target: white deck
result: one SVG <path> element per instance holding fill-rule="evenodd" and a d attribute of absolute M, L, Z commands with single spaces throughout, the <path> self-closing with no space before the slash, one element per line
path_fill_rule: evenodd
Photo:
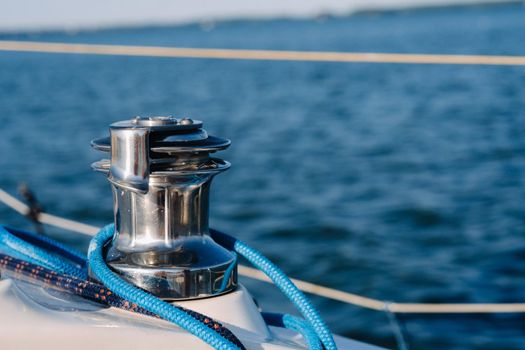
<path fill-rule="evenodd" d="M 1 346 L 2 350 L 19 349 L 72 349 L 79 350 L 88 349 L 107 350 L 156 349 L 187 349 L 198 350 L 211 348 L 207 344 L 190 334 L 165 321 L 113 308 L 103 309 L 94 304 L 65 301 L 50 294 L 40 288 L 29 288 L 22 292 L 19 283 L 8 280 L 0 280 L 0 332 Z M 301 336 L 289 330 L 275 327 L 266 327 L 249 294 L 243 287 L 239 290 L 221 297 L 181 303 L 185 307 L 203 313 L 220 321 L 232 331 L 248 349 L 259 350 L 282 350 L 305 349 Z M 379 348 L 336 336 L 337 347 L 342 350 L 378 350 Z M 53 307 L 45 307 L 49 303 Z"/>

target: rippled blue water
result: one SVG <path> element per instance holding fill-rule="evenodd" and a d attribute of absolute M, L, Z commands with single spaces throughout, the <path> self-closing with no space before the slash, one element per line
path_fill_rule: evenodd
<path fill-rule="evenodd" d="M 232 148 L 221 155 L 233 163 L 232 169 L 217 178 L 213 189 L 211 213 L 213 226 L 231 232 L 264 251 L 292 276 L 372 297 L 405 302 L 525 302 L 525 67 L 399 65 L 234 61 L 0 53 L 0 186 L 14 193 L 18 182 L 25 180 L 50 212 L 98 225 L 111 221 L 111 195 L 105 178 L 90 171 L 89 164 L 101 156 L 89 148 L 90 138 L 106 135 L 108 123 L 136 115 L 161 114 L 187 115 L 204 121 L 209 132 L 233 139 Z M 210 30 L 196 25 L 177 27 L 121 29 L 66 34 L 4 35 L 0 38 L 93 43 L 276 49 L 525 55 L 525 11 L 521 5 L 428 10 L 335 18 L 323 21 L 289 20 L 220 23 Z M 400 317 L 412 349 L 525 349 L 525 315 L 419 315 Z M 377 344 L 396 347 L 386 315 L 314 297 L 333 331 Z M 267 310 L 290 310 L 278 293 L 269 287 L 245 281 Z M 3 206 L 0 210 L 1 221 L 12 225 L 30 226 Z M 73 244 L 82 245 L 86 242 L 70 233 L 50 232 Z"/>

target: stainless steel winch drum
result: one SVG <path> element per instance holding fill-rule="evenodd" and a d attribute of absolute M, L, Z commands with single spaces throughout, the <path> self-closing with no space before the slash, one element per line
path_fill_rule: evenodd
<path fill-rule="evenodd" d="M 94 140 L 91 145 L 96 149 L 110 153 L 110 158 L 93 164 L 93 169 L 107 174 L 113 190 L 114 206 L 115 236 L 106 249 L 106 261 L 110 267 L 128 281 L 164 299 L 171 300 L 195 299 L 223 294 L 235 289 L 237 282 L 237 264 L 235 254 L 216 244 L 208 235 L 208 214 L 210 182 L 215 175 L 227 169 L 230 164 L 223 160 L 210 157 L 211 153 L 227 148 L 230 144 L 229 140 L 208 135 L 202 127 L 202 122 L 184 118 L 162 117 L 136 118 L 115 123 L 110 126 L 110 137 Z"/>

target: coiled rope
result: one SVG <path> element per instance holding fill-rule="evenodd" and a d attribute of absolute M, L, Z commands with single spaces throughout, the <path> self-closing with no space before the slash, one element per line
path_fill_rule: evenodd
<path fill-rule="evenodd" d="M 0 51 L 36 52 L 43 53 L 82 54 L 128 56 L 178 58 L 211 59 L 262 60 L 267 61 L 303 61 L 312 62 L 375 63 L 417 64 L 480 65 L 525 66 L 525 56 L 477 55 L 412 54 L 384 53 L 321 52 L 317 51 L 287 51 L 265 50 L 221 49 L 187 48 L 143 46 L 82 44 L 26 41 L 0 41 Z"/>
<path fill-rule="evenodd" d="M 88 254 L 89 265 L 91 270 L 102 284 L 115 293 L 133 303 L 158 316 L 175 324 L 196 336 L 212 346 L 216 349 L 225 350 L 238 349 L 238 347 L 200 322 L 196 322 L 193 318 L 175 306 L 164 301 L 141 289 L 130 284 L 119 277 L 106 265 L 103 254 L 103 246 L 113 237 L 114 229 L 113 223 L 103 228 L 91 241 Z"/>
<path fill-rule="evenodd" d="M 525 303 L 448 303 L 444 304 L 428 303 L 401 303 L 376 299 L 331 288 L 298 279 L 290 278 L 297 288 L 304 292 L 360 307 L 377 311 L 383 312 L 387 309 L 393 313 L 424 313 L 428 314 L 447 313 L 525 313 Z M 79 233 L 92 236 L 99 231 L 98 227 L 46 213 L 40 213 L 39 218 L 40 222 L 52 226 Z M 25 204 L 0 188 L 0 201 L 24 216 L 29 212 L 30 208 Z M 249 278 L 269 283 L 273 283 L 271 279 L 259 270 L 245 266 L 239 265 L 239 274 Z"/>
<path fill-rule="evenodd" d="M 15 278 L 22 276 L 26 279 L 40 281 L 48 286 L 106 304 L 161 318 L 171 322 L 201 339 L 216 349 L 225 350 L 245 350 L 244 346 L 226 327 L 206 316 L 166 302 L 143 290 L 130 284 L 119 277 L 106 265 L 103 255 L 103 248 L 113 236 L 114 226 L 112 224 L 105 227 L 92 239 L 89 250 L 87 263 L 82 254 L 48 238 L 19 230 L 9 229 L 0 226 L 0 271 L 5 270 L 10 271 Z M 271 317 L 269 324 L 289 328 L 302 334 L 310 350 L 337 350 L 331 334 L 317 312 L 300 291 L 294 289 L 290 282 L 282 272 L 259 253 L 241 242 L 223 233 L 217 233 L 223 242 L 229 243 L 240 254 L 254 260 L 265 262 L 263 268 L 271 278 L 278 276 L 280 289 L 288 291 L 289 298 L 298 306 L 299 311 L 306 317 L 308 321 L 288 315 L 280 315 L 281 322 L 275 322 L 276 317 Z M 103 286 L 86 280 L 87 275 L 86 270 L 87 264 Z"/>
<path fill-rule="evenodd" d="M 9 278 L 15 279 L 32 283 L 38 282 L 47 288 L 80 296 L 87 299 L 109 307 L 113 307 L 140 314 L 152 317 L 159 318 L 159 316 L 113 293 L 102 285 L 89 281 L 83 280 L 70 276 L 60 274 L 55 271 L 6 255 L 0 253 L 0 272 Z M 271 326 L 287 328 L 298 332 L 302 334 L 310 350 L 322 350 L 321 344 L 315 333 L 304 320 L 290 315 L 263 312 L 262 315 L 266 323 Z M 232 342 L 241 349 L 245 348 L 235 335 L 220 323 L 206 316 L 194 311 L 178 306 L 177 307 L 196 319 L 202 322 L 210 328 Z"/>

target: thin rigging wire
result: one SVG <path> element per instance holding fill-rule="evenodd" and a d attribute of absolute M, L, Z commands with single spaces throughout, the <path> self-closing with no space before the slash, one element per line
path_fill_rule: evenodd
<path fill-rule="evenodd" d="M 378 311 L 383 311 L 387 310 L 393 313 L 525 313 L 525 303 L 498 303 L 454 304 L 406 303 L 388 302 L 330 288 L 297 279 L 290 279 L 301 291 L 349 304 Z M 39 217 L 40 222 L 67 230 L 93 236 L 101 229 L 97 227 L 45 213 L 41 213 Z M 0 188 L 0 201 L 21 214 L 26 215 L 30 209 L 27 205 Z M 265 282 L 272 283 L 270 279 L 263 273 L 256 269 L 241 265 L 239 265 L 239 274 L 249 278 Z"/>
<path fill-rule="evenodd" d="M 216 49 L 194 48 L 116 45 L 104 45 L 42 42 L 22 41 L 0 41 L 0 51 L 38 52 L 44 53 L 83 54 L 131 56 L 181 58 L 222 59 L 281 61 L 337 62 L 343 62 L 417 64 L 464 65 L 486 65 L 525 66 L 525 56 L 479 55 L 458 55 L 424 54 L 374 53 L 303 51 L 250 50 L 236 49 Z"/>

